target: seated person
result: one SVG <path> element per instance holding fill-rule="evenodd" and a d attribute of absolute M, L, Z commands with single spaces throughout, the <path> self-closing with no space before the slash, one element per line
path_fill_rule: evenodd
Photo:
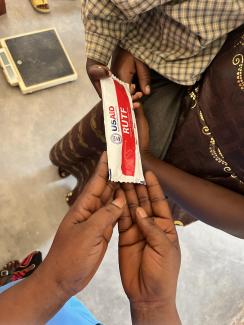
<path fill-rule="evenodd" d="M 130 303 L 132 321 L 134 325 L 176 325 L 180 323 L 175 301 L 178 275 L 180 266 L 180 249 L 177 234 L 167 202 L 155 175 L 151 172 L 147 172 L 145 178 L 148 186 L 129 184 L 120 189 L 113 183 L 108 182 L 107 155 L 103 153 L 95 173 L 75 203 L 62 221 L 46 259 L 30 276 L 0 294 L 0 325 L 26 325 L 43 324 L 47 322 L 51 325 L 94 325 L 100 323 L 73 296 L 83 289 L 92 279 L 104 257 L 115 226 L 118 221 L 119 233 L 119 262 L 122 283 Z"/>
<path fill-rule="evenodd" d="M 180 209 L 174 209 L 173 216 L 180 224 L 187 224 L 196 219 L 200 220 L 240 238 L 244 238 L 244 220 L 243 216 L 244 206 L 244 158 L 243 154 L 244 140 L 243 133 L 244 117 L 243 113 L 244 91 L 243 71 L 244 53 L 244 24 L 229 34 L 225 43 L 198 83 L 190 89 L 181 104 L 181 113 L 171 142 L 166 154 L 162 156 L 155 152 L 155 140 L 151 135 L 151 131 L 157 127 L 163 138 L 164 130 L 159 124 L 156 117 L 153 121 L 150 117 L 150 112 L 154 107 L 144 106 L 144 111 L 149 123 L 149 131 L 145 119 L 140 135 L 143 167 L 154 171 L 170 200 L 174 201 Z M 73 203 L 89 178 L 99 156 L 106 146 L 104 136 L 104 127 L 102 107 L 99 103 L 78 123 L 52 148 L 50 156 L 52 162 L 61 169 L 61 175 L 66 176 L 69 172 L 77 178 L 77 185 L 73 192 L 68 195 L 69 205 Z M 160 78 L 154 71 L 151 77 Z M 142 123 L 139 114 L 138 124 Z M 149 149 L 152 154 L 147 154 Z M 153 93 L 157 91 L 157 86 Z"/>

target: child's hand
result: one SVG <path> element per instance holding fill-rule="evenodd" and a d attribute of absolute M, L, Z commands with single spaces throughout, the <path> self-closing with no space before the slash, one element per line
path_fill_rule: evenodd
<path fill-rule="evenodd" d="M 87 61 L 86 65 L 87 73 L 90 79 L 100 98 L 102 97 L 101 90 L 100 80 L 108 77 L 112 75 L 112 74 L 108 67 L 94 60 L 88 58 Z"/>
<path fill-rule="evenodd" d="M 131 84 L 130 87 L 130 92 L 132 96 L 133 106 L 134 109 L 139 108 L 141 105 L 140 101 L 143 96 L 143 93 L 141 92 L 136 92 L 136 88 L 135 84 Z"/>
<path fill-rule="evenodd" d="M 150 70 L 148 66 L 139 60 L 126 50 L 123 49 L 118 46 L 115 50 L 112 57 L 111 70 L 113 74 L 121 80 L 129 84 L 131 84 L 134 76 L 137 76 L 141 92 L 145 95 L 149 95 L 151 90 L 150 89 L 150 83 L 151 85 L 150 76 Z"/>

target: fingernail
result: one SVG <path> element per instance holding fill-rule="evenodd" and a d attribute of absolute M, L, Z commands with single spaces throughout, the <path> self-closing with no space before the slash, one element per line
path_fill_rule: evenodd
<path fill-rule="evenodd" d="M 175 220 L 174 223 L 174 225 L 178 226 L 182 226 L 183 228 L 184 225 L 181 221 L 177 220 Z"/>
<path fill-rule="evenodd" d="M 121 197 L 117 198 L 111 203 L 121 209 L 123 208 L 125 204 L 125 200 Z"/>
<path fill-rule="evenodd" d="M 147 218 L 147 215 L 144 209 L 140 207 L 138 207 L 136 211 L 140 218 Z"/>
<path fill-rule="evenodd" d="M 151 90 L 149 85 L 148 84 L 145 88 L 145 94 L 149 95 Z"/>

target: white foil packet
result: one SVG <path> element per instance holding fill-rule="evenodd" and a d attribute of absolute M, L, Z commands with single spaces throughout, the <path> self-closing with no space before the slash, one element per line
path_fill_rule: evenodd
<path fill-rule="evenodd" d="M 109 173 L 109 179 L 114 182 L 119 182 L 138 183 L 145 184 L 139 148 L 139 144 L 136 120 L 133 108 L 132 98 L 130 92 L 129 85 L 112 76 L 101 80 L 101 82 L 105 130 L 105 134 L 107 143 L 107 149 Z"/>

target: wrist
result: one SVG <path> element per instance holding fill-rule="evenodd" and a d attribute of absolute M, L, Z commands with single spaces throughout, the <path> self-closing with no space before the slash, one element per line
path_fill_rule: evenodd
<path fill-rule="evenodd" d="M 145 150 L 141 152 L 141 156 L 142 164 L 144 168 L 148 169 L 148 164 L 150 164 L 150 162 L 154 157 L 152 153 L 151 153 L 149 149 Z"/>
<path fill-rule="evenodd" d="M 130 302 L 131 313 L 132 323 L 134 325 L 179 325 L 181 324 L 177 310 L 175 302 L 162 302 Z"/>
<path fill-rule="evenodd" d="M 45 292 L 50 293 L 50 297 L 53 296 L 53 300 L 57 302 L 59 304 L 63 304 L 74 294 L 60 278 L 56 276 L 54 269 L 51 267 L 49 267 L 48 261 L 44 260 L 44 261 L 39 267 L 32 275 L 29 280 L 35 285 L 32 286 L 36 287 L 36 290 L 47 291 Z"/>
<path fill-rule="evenodd" d="M 149 149 L 144 149 L 143 151 L 142 149 L 141 155 L 143 159 L 147 159 L 148 158 L 153 157 L 153 155 Z"/>
<path fill-rule="evenodd" d="M 69 298 L 65 291 L 52 279 L 52 272 L 45 267 L 41 264 L 35 272 L 29 277 L 8 290 L 4 294 L 4 298 L 6 301 L 6 306 L 8 306 L 8 301 L 11 301 L 15 303 L 15 312 L 10 315 L 5 312 L 1 314 L 1 320 L 6 320 L 5 324 L 46 324 L 63 306 Z M 26 308 L 26 302 L 28 303 Z"/>

